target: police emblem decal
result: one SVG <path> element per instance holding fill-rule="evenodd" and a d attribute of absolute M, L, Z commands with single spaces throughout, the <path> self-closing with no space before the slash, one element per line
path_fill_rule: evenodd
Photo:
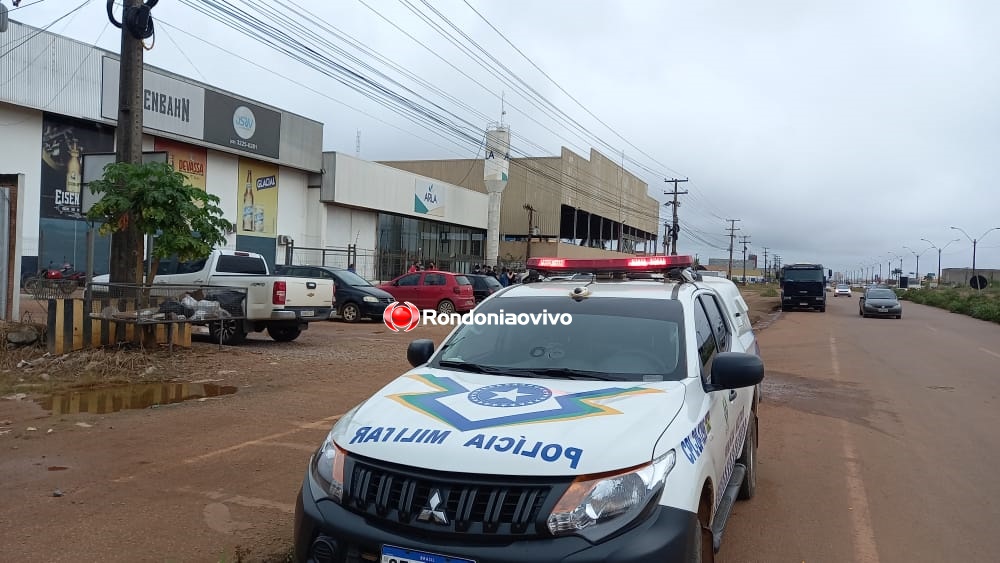
<path fill-rule="evenodd" d="M 501 383 L 475 389 L 468 394 L 469 401 L 475 404 L 488 407 L 522 407 L 540 403 L 552 397 L 552 391 L 545 387 L 533 384 L 509 383 Z"/>

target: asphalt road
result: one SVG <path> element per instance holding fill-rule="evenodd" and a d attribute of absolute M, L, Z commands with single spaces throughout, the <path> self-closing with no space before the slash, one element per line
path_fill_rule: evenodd
<path fill-rule="evenodd" d="M 856 297 L 833 299 L 826 313 L 787 312 L 758 335 L 768 372 L 760 415 L 760 469 L 757 498 L 736 504 L 717 562 L 983 562 L 1000 560 L 1000 548 L 993 544 L 1000 520 L 999 483 L 992 477 L 1000 459 L 997 398 L 1000 389 L 1000 326 L 907 303 L 902 320 L 859 318 Z M 0 561 L 236 561 L 259 561 L 267 553 L 282 561 L 291 537 L 293 503 L 308 458 L 336 417 L 406 368 L 404 349 L 411 336 L 383 334 L 375 323 L 352 326 L 332 323 L 312 329 L 292 347 L 265 340 L 231 352 L 231 370 L 248 373 L 237 394 L 211 400 L 109 414 L 50 415 L 32 404 L 0 401 L 0 419 L 9 419 L 13 430 L 0 438 Z"/>
<path fill-rule="evenodd" d="M 789 312 L 758 335 L 767 370 L 760 420 L 759 479 L 756 499 L 736 505 L 717 562 L 988 562 L 1000 560 L 1000 545 L 995 543 L 1000 524 L 1000 481 L 995 478 L 1000 461 L 1000 326 L 906 302 L 902 320 L 860 318 L 857 295 L 832 299 L 825 313 Z"/>

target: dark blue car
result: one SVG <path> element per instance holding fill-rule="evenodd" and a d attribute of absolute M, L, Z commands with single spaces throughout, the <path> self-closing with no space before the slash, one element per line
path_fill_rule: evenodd
<path fill-rule="evenodd" d="M 276 267 L 278 275 L 327 279 L 333 279 L 335 284 L 335 294 L 334 313 L 347 322 L 356 322 L 363 318 L 381 321 L 385 308 L 394 301 L 392 295 L 376 287 L 359 275 L 346 269 L 323 266 L 283 266 Z"/>

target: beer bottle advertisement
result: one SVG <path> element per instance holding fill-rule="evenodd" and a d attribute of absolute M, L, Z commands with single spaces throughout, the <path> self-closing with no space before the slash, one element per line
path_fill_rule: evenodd
<path fill-rule="evenodd" d="M 241 157 L 239 164 L 239 180 L 237 186 L 237 199 L 238 205 L 237 216 L 238 234 L 263 237 L 275 237 L 277 233 L 278 179 L 278 169 L 277 165 Z"/>
<path fill-rule="evenodd" d="M 185 176 L 189 185 L 204 191 L 206 190 L 207 149 L 184 143 L 157 137 L 154 142 L 154 152 L 168 152 L 168 160 L 174 168 Z"/>
<path fill-rule="evenodd" d="M 43 117 L 43 128 L 41 154 L 40 216 L 44 218 L 82 220 L 81 202 L 83 154 L 91 153 L 105 153 L 114 151 L 114 136 L 113 127 L 46 113 Z"/>

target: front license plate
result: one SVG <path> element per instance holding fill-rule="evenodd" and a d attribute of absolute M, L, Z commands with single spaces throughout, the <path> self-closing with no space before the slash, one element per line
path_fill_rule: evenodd
<path fill-rule="evenodd" d="M 381 563 L 475 563 L 475 561 L 463 558 L 460 558 L 425 552 L 412 550 L 386 545 L 383 545 L 381 553 Z"/>
<path fill-rule="evenodd" d="M 810 305 L 806 302 L 800 302 L 799 305 L 802 306 L 807 306 Z"/>
<path fill-rule="evenodd" d="M 303 317 L 312 317 L 316 314 L 313 310 L 302 310 L 304 311 L 300 311 L 300 315 Z"/>
<path fill-rule="evenodd" d="M 879 312 L 887 312 L 887 308 L 881 308 L 880 307 Z"/>

